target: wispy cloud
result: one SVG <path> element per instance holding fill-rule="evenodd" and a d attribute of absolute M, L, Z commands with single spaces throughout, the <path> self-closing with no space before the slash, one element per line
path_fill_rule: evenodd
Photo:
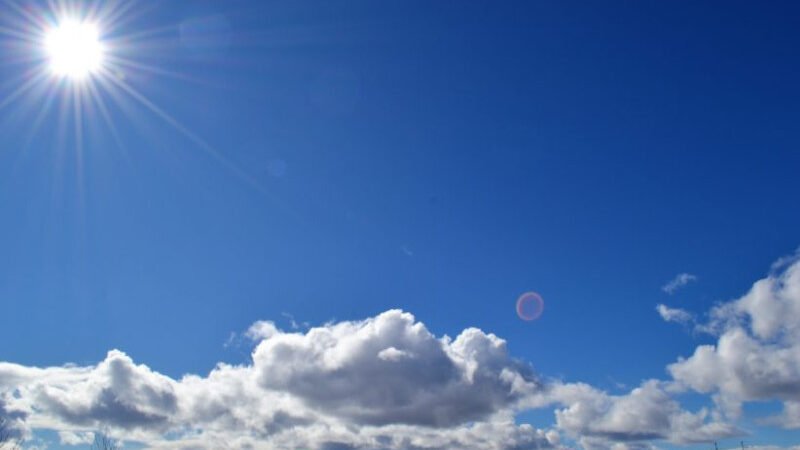
<path fill-rule="evenodd" d="M 311 327 L 309 322 L 298 322 L 295 317 L 291 314 L 286 312 L 282 312 L 281 315 L 289 321 L 290 326 L 292 330 L 298 330 L 303 329 L 305 330 Z"/>
<path fill-rule="evenodd" d="M 689 312 L 679 308 L 672 308 L 663 304 L 659 304 L 655 307 L 657 311 L 664 321 L 671 322 L 679 323 L 684 325 L 688 324 L 694 320 L 694 316 Z"/>
<path fill-rule="evenodd" d="M 697 280 L 697 276 L 687 273 L 680 273 L 671 280 L 664 285 L 660 288 L 666 293 L 671 295 L 679 289 L 687 285 L 688 284 Z"/>

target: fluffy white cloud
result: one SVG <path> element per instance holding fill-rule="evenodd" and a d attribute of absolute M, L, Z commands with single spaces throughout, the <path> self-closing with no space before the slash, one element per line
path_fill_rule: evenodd
<path fill-rule="evenodd" d="M 142 428 L 165 430 L 169 425 L 169 419 L 178 409 L 178 401 L 174 388 L 174 381 L 152 371 L 146 366 L 134 364 L 128 356 L 118 351 L 110 351 L 103 362 L 79 379 L 72 378 L 59 382 L 49 377 L 30 386 L 37 405 L 70 424 L 95 427 L 106 424 L 123 428 Z"/>
<path fill-rule="evenodd" d="M 451 426 L 482 419 L 497 411 L 510 407 L 524 395 L 537 389 L 537 383 L 529 367 L 510 358 L 503 340 L 475 329 L 467 329 L 454 340 L 436 338 L 410 314 L 397 311 L 389 311 L 374 318 L 358 322 L 344 322 L 314 329 L 305 334 L 280 334 L 260 342 L 253 355 L 261 387 L 269 390 L 286 392 L 310 406 L 363 425 L 405 424 L 431 426 Z"/>
<path fill-rule="evenodd" d="M 698 392 L 713 394 L 723 411 L 732 417 L 737 417 L 744 401 L 776 400 L 784 402 L 784 413 L 773 421 L 794 429 L 800 427 L 800 408 L 796 407 L 800 399 L 800 260 L 794 258 L 782 270 L 756 282 L 747 294 L 737 300 L 717 306 L 711 312 L 711 321 L 701 329 L 717 334 L 717 344 L 698 346 L 692 355 L 669 366 L 668 370 L 677 382 Z"/>
<path fill-rule="evenodd" d="M 57 430 L 63 443 L 83 443 L 94 429 L 119 437 L 141 441 L 152 448 L 377 449 L 516 449 L 553 447 L 559 443 L 559 434 L 514 423 L 514 411 L 521 400 L 542 388 L 529 366 L 509 357 L 504 340 L 476 329 L 467 329 L 454 339 L 436 337 L 411 315 L 400 311 L 389 311 L 367 320 L 329 324 L 301 333 L 286 333 L 269 322 L 257 322 L 248 334 L 258 341 L 251 364 L 239 366 L 220 364 L 206 376 L 188 375 L 175 380 L 133 362 L 126 354 L 113 350 L 97 366 L 79 367 L 32 368 L 8 363 L 0 364 L 0 397 L 6 415 L 14 414 L 27 428 Z"/>
<path fill-rule="evenodd" d="M 302 332 L 283 332 L 271 322 L 257 322 L 245 335 L 257 342 L 250 363 L 242 365 L 219 364 L 207 376 L 189 375 L 173 380 L 115 350 L 96 366 L 36 368 L 0 362 L 0 417 L 6 417 L 25 436 L 33 429 L 55 429 L 64 443 L 85 441 L 94 429 L 141 442 L 151 449 L 207 449 L 230 448 L 271 449 L 445 449 L 492 450 L 560 447 L 562 434 L 586 449 L 630 450 L 651 448 L 660 441 L 682 444 L 710 441 L 742 433 L 732 422 L 742 402 L 766 400 L 783 401 L 783 413 L 765 421 L 791 429 L 800 426 L 800 263 L 795 260 L 759 282 L 743 298 L 714 307 L 704 328 L 718 336 L 715 345 L 699 345 L 692 355 L 667 367 L 674 380 L 648 380 L 625 395 L 613 395 L 585 384 L 555 381 L 536 376 L 529 365 L 510 357 L 503 339 L 475 328 L 466 329 L 454 339 L 435 336 L 409 313 L 393 310 L 365 320 L 331 323 Z M 530 408 L 555 408 L 555 429 L 543 430 L 515 422 L 515 414 Z M 718 407 L 687 412 L 673 394 L 688 389 L 711 395 Z M 685 323 L 696 320 L 689 312 L 660 305 L 658 311 L 665 320 Z"/>
<path fill-rule="evenodd" d="M 671 280 L 662 286 L 662 290 L 668 294 L 672 294 L 681 288 L 692 282 L 697 280 L 697 276 L 687 273 L 680 273 Z"/>
<path fill-rule="evenodd" d="M 280 331 L 272 321 L 258 321 L 251 325 L 245 333 L 245 337 L 257 342 L 271 337 L 280 334 Z"/>
<path fill-rule="evenodd" d="M 671 398 L 667 388 L 669 383 L 649 379 L 625 395 L 612 395 L 582 383 L 557 384 L 549 387 L 545 397 L 561 406 L 555 413 L 558 427 L 580 441 L 585 449 L 607 449 L 618 448 L 621 444 L 628 448 L 648 447 L 652 441 L 664 440 L 677 444 L 705 442 L 741 434 L 741 430 L 730 424 L 716 419 L 706 408 L 693 413 L 682 409 L 678 402 Z"/>

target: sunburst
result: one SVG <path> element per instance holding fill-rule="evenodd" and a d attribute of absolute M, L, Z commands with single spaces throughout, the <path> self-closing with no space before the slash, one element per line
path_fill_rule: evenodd
<path fill-rule="evenodd" d="M 105 50 L 100 38 L 100 31 L 97 24 L 82 21 L 69 17 L 61 18 L 57 25 L 46 33 L 44 47 L 48 57 L 50 70 L 58 76 L 64 76 L 76 81 L 80 81 L 100 71 L 104 62 Z"/>
<path fill-rule="evenodd" d="M 125 123 L 143 120 L 139 112 L 144 111 L 167 124 L 239 178 L 264 193 L 262 186 L 210 144 L 171 114 L 130 80 L 138 78 L 169 77 L 196 82 L 201 81 L 148 62 L 154 60 L 145 53 L 175 45 L 168 34 L 173 30 L 168 27 L 142 28 L 140 18 L 155 7 L 153 3 L 136 0 L 97 0 L 82 2 L 66 0 L 49 0 L 45 5 L 35 6 L 15 0 L 0 0 L 0 7 L 9 12 L 0 20 L 0 46 L 3 50 L 5 67 L 19 67 L 19 75 L 0 87 L 0 112 L 15 107 L 13 117 L 28 113 L 32 118 L 25 121 L 26 129 L 13 129 L 17 133 L 29 133 L 29 141 L 38 136 L 45 117 L 57 113 L 57 125 L 51 133 L 57 147 L 64 148 L 67 141 L 72 142 L 79 168 L 86 143 L 84 137 L 89 126 L 101 126 L 116 139 L 120 148 L 124 147 L 116 121 L 123 113 Z"/>

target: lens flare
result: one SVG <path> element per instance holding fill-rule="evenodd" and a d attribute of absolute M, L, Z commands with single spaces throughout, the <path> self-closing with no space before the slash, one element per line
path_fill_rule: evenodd
<path fill-rule="evenodd" d="M 544 300 L 537 292 L 526 292 L 517 299 L 516 308 L 517 315 L 523 320 L 528 321 L 533 321 L 537 319 L 542 315 L 544 308 Z"/>

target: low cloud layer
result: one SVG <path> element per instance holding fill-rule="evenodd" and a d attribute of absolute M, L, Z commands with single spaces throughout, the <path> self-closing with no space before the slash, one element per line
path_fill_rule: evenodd
<path fill-rule="evenodd" d="M 241 365 L 218 364 L 207 376 L 189 375 L 174 380 L 138 363 L 121 351 L 113 350 L 98 365 L 38 368 L 0 362 L 0 414 L 20 437 L 41 429 L 55 430 L 64 445 L 90 442 L 93 430 L 140 442 L 150 449 L 412 449 L 461 449 L 488 450 L 581 447 L 587 450 L 649 448 L 658 443 L 689 444 L 743 435 L 736 424 L 744 402 L 770 400 L 783 402 L 782 414 L 758 419 L 765 423 L 790 429 L 800 426 L 800 264 L 795 258 L 755 284 L 744 297 L 716 306 L 701 324 L 693 313 L 660 305 L 657 310 L 666 321 L 699 323 L 696 327 L 716 335 L 716 344 L 701 346 L 667 367 L 670 380 L 647 380 L 626 394 L 612 394 L 587 384 L 555 380 L 536 373 L 530 365 L 510 356 L 503 338 L 471 327 L 454 338 L 436 336 L 412 315 L 395 309 L 365 320 L 333 323 L 303 331 L 283 331 L 268 321 L 257 322 L 244 334 L 255 343 L 251 362 Z M 515 420 L 520 411 L 545 408 L 554 412 L 552 422 L 535 426 Z M 708 395 L 709 406 L 691 411 L 680 405 L 680 394 L 687 391 Z"/>
<path fill-rule="evenodd" d="M 269 322 L 259 322 L 246 333 L 257 342 L 251 364 L 242 366 L 219 365 L 206 377 L 191 375 L 175 380 L 134 362 L 128 355 L 114 349 L 95 367 L 32 368 L 8 363 L 0 364 L 0 391 L 9 408 L 28 420 L 20 423 L 29 428 L 46 428 L 58 431 L 64 444 L 86 440 L 88 430 L 100 430 L 144 442 L 154 448 L 218 448 L 222 445 L 237 448 L 434 448 L 517 449 L 550 447 L 558 444 L 558 434 L 514 423 L 518 403 L 543 389 L 530 366 L 509 357 L 504 340 L 476 329 L 467 329 L 454 339 L 436 337 L 410 314 L 394 309 L 364 321 L 333 323 L 301 333 L 283 332 Z"/>

